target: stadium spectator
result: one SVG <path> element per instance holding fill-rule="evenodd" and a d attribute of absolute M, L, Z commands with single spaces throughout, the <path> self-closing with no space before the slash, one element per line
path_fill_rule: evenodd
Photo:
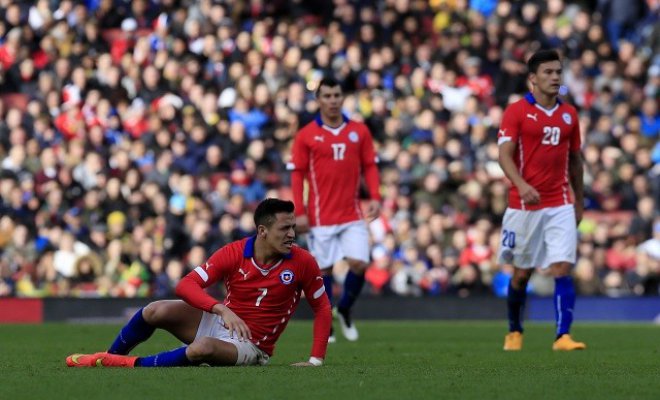
<path fill-rule="evenodd" d="M 252 12 L 242 12 L 236 2 L 139 2 L 24 2 L 6 0 L 0 17 L 0 215 L 8 239 L 16 226 L 27 226 L 29 241 L 36 243 L 36 274 L 22 273 L 27 266 L 0 260 L 0 293 L 4 296 L 71 296 L 72 279 L 59 275 L 52 262 L 63 228 L 98 253 L 105 266 L 97 296 L 149 295 L 166 286 L 158 266 L 147 266 L 144 291 L 127 291 L 120 273 L 138 258 L 129 241 L 108 237 L 107 217 L 116 210 L 126 213 L 125 234 L 141 228 L 154 240 L 153 253 L 161 256 L 170 287 L 187 271 L 194 228 L 187 220 L 205 219 L 212 229 L 207 240 L 213 249 L 238 238 L 240 217 L 251 214 L 256 204 L 232 190 L 231 171 L 244 167 L 249 181 L 278 196 L 290 197 L 290 178 L 284 170 L 296 131 L 312 120 L 316 109 L 313 91 L 322 76 L 334 76 L 345 91 L 344 111 L 353 119 L 365 122 L 373 133 L 382 176 L 383 214 L 371 226 L 374 257 L 385 260 L 378 283 L 382 296 L 390 294 L 395 261 L 407 239 L 426 229 L 415 213 L 431 204 L 430 227 L 441 254 L 418 251 L 419 260 L 439 279 L 439 286 L 422 279 L 423 294 L 452 294 L 461 251 L 452 241 L 457 232 L 472 230 L 484 215 L 493 225 L 485 228 L 491 253 L 496 251 L 508 187 L 497 164 L 496 136 L 503 108 L 527 90 L 525 60 L 538 48 L 559 48 L 564 60 L 566 100 L 578 107 L 585 157 L 585 184 L 597 181 L 601 191 L 585 193 L 585 217 L 580 227 L 580 249 L 592 248 L 593 258 L 580 250 L 578 260 L 591 259 L 600 284 L 590 286 L 589 293 L 603 294 L 602 278 L 608 275 L 605 250 L 630 229 L 637 245 L 651 238 L 651 224 L 660 207 L 644 199 L 660 199 L 660 147 L 657 130 L 660 77 L 658 2 L 603 1 L 598 13 L 598 3 L 552 0 L 542 4 L 510 1 L 396 2 L 378 0 L 358 11 L 351 2 L 337 7 L 325 0 L 311 8 L 304 2 L 273 2 Z M 484 101 L 460 80 L 479 59 L 478 82 L 491 80 L 494 90 Z M 489 262 L 479 278 L 498 294 L 510 271 Z M 178 199 L 169 205 L 183 175 L 194 183 L 183 207 Z M 628 270 L 624 277 L 636 295 L 641 276 L 657 277 L 657 271 Z M 630 31 L 612 34 L 613 28 L 632 13 L 638 18 Z M 602 214 L 603 205 L 618 208 L 615 222 Z M 229 120 L 230 110 L 253 118 Z M 30 280 L 35 291 L 18 291 Z M 387 248 L 387 258 L 381 258 L 378 248 Z M 623 3 L 626 12 L 612 12 Z"/>

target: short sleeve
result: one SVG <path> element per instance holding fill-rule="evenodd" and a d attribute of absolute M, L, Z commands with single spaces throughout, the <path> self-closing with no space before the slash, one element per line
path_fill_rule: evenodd
<path fill-rule="evenodd" d="M 511 106 L 507 107 L 504 113 L 498 134 L 498 145 L 508 142 L 517 142 L 519 137 L 520 125 L 520 120 L 519 115 L 520 113 L 514 105 L 509 105 Z"/>
<path fill-rule="evenodd" d="M 309 152 L 309 148 L 306 143 L 304 139 L 303 131 L 299 131 L 296 136 L 294 140 L 292 151 L 291 161 L 287 165 L 287 170 L 295 170 L 305 172 L 309 169 L 309 161 L 310 157 Z"/>

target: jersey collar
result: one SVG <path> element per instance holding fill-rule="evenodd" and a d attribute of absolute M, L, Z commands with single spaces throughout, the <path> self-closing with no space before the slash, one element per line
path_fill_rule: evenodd
<path fill-rule="evenodd" d="M 323 127 L 324 125 L 319 112 L 315 118 L 315 120 L 316 122 L 319 127 Z M 348 123 L 349 119 L 347 115 L 343 113 L 342 114 L 342 118 L 344 123 Z"/>
<path fill-rule="evenodd" d="M 256 235 L 254 235 L 249 238 L 246 242 L 244 249 L 244 258 L 253 258 L 254 256 L 254 247 L 256 239 Z M 291 259 L 292 257 L 292 252 L 289 252 L 289 253 L 282 256 L 282 258 L 287 259 Z"/>
<path fill-rule="evenodd" d="M 532 105 L 538 104 L 537 103 L 537 101 L 535 99 L 535 98 L 531 92 L 528 92 L 524 97 L 526 101 L 527 101 Z M 562 103 L 562 102 L 557 96 L 557 104 L 561 105 Z"/>

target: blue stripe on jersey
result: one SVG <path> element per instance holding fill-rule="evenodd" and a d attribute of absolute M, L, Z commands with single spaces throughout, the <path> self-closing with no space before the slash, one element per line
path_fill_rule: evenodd
<path fill-rule="evenodd" d="M 535 99 L 535 98 L 531 92 L 529 92 L 523 97 L 532 105 L 536 104 L 537 102 Z M 561 105 L 562 103 L 561 99 L 558 98 L 556 99 L 558 104 Z"/>

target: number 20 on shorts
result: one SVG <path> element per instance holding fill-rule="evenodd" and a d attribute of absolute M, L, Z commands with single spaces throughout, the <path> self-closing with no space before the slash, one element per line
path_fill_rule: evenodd
<path fill-rule="evenodd" d="M 502 245 L 503 247 L 514 248 L 515 246 L 515 238 L 516 236 L 514 231 L 504 230 L 503 229 L 502 236 Z"/>

